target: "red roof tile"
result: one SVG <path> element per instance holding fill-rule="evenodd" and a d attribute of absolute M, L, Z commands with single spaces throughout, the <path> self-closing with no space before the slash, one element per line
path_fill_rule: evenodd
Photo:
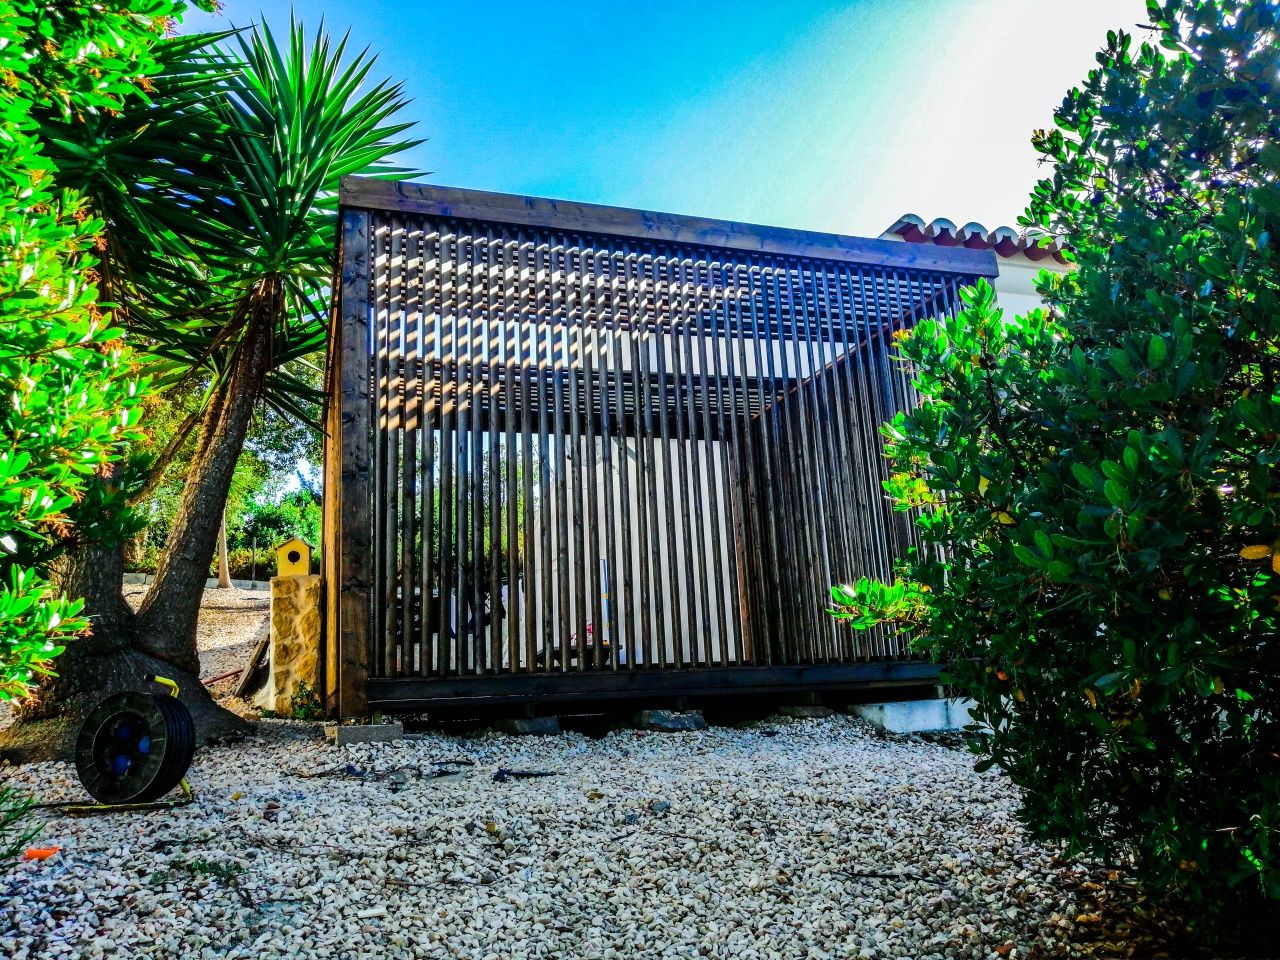
<path fill-rule="evenodd" d="M 1063 254 L 1064 247 L 1060 240 L 1043 231 L 1030 229 L 1020 232 L 1008 226 L 1001 226 L 990 231 L 980 223 L 970 222 L 958 227 L 954 222 L 941 217 L 929 222 L 914 214 L 906 214 L 885 231 L 885 235 L 894 234 L 911 243 L 930 243 L 942 246 L 962 246 L 973 249 L 989 249 L 1006 258 L 1021 254 L 1034 262 L 1050 258 L 1061 264 L 1069 262 Z M 1047 244 L 1042 243 L 1047 239 L 1051 241 Z"/>

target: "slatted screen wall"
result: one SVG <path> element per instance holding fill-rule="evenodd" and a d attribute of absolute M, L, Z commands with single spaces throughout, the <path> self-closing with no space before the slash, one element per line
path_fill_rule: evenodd
<path fill-rule="evenodd" d="M 393 678 L 805 664 L 905 657 L 903 644 L 887 635 L 842 630 L 825 614 L 830 584 L 866 574 L 885 577 L 915 536 L 906 516 L 892 512 L 880 486 L 887 473 L 878 426 L 913 399 L 909 380 L 888 355 L 891 333 L 921 317 L 954 311 L 964 275 L 374 210 L 356 256 L 368 283 L 367 343 L 347 346 L 344 363 L 367 364 L 368 437 L 369 477 L 358 542 L 370 574 L 366 602 L 347 611 L 368 619 L 368 676 Z"/>

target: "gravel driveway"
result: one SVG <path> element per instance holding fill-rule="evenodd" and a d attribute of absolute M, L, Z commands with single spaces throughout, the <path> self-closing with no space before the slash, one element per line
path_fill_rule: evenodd
<path fill-rule="evenodd" d="M 676 734 L 618 731 L 596 741 L 572 732 L 549 738 L 415 736 L 393 744 L 331 748 L 307 725 L 270 720 L 256 740 L 201 753 L 190 776 L 199 802 L 174 812 L 46 820 L 40 843 L 64 848 L 48 861 L 19 863 L 0 875 L 0 953 L 15 960 L 56 957 L 438 958 L 839 957 L 1023 957 L 1042 954 L 1072 927 L 1076 909 L 1048 852 L 1027 843 L 1013 818 L 1014 792 L 997 773 L 975 774 L 967 753 L 916 738 L 883 738 L 857 720 L 841 716 Z M 44 763 L 18 769 L 11 778 L 46 801 L 80 796 L 69 767 Z M 556 775 L 525 779 L 498 776 L 500 769 L 548 771 Z"/>
<path fill-rule="evenodd" d="M 314 725 L 270 720 L 245 743 L 201 751 L 190 774 L 198 802 L 171 812 L 71 818 L 39 813 L 39 845 L 63 848 L 48 860 L 0 864 L 0 956 L 20 960 L 40 958 L 335 958 L 359 960 L 414 958 L 853 958 L 1039 958 L 1087 955 L 1144 956 L 1141 942 L 1103 943 L 1093 914 L 1103 873 L 1057 862 L 1048 850 L 1028 842 L 1013 816 L 1016 792 L 999 773 L 975 774 L 969 753 L 922 738 L 884 736 L 856 719 L 840 716 L 672 734 L 617 731 L 597 740 L 573 732 L 546 738 L 420 734 L 392 744 L 331 748 Z M 205 678 L 241 667 L 265 621 L 268 596 L 261 591 L 206 591 L 199 635 Z M 71 768 L 60 763 L 0 769 L 4 781 L 47 802 L 84 798 Z M 537 778 L 506 775 L 509 770 L 551 773 Z"/>

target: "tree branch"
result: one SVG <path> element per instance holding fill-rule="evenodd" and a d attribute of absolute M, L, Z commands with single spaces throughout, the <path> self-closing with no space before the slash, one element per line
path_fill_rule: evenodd
<path fill-rule="evenodd" d="M 204 407 L 200 407 L 186 417 L 166 446 L 153 463 L 141 487 L 127 498 L 128 505 L 134 506 L 152 494 L 160 483 L 166 470 L 200 420 Z"/>

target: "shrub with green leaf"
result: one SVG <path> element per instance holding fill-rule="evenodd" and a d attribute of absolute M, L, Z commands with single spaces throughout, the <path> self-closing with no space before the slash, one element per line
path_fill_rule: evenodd
<path fill-rule="evenodd" d="M 22 696 L 72 637 L 86 629 L 79 601 L 54 594 L 44 575 L 66 531 L 68 509 L 82 497 L 91 477 L 117 456 L 135 423 L 145 384 L 131 378 L 131 360 L 108 314 L 98 307 L 94 253 L 102 223 L 90 215 L 81 197 L 55 187 L 56 168 L 45 153 L 32 112 L 38 107 L 83 117 L 118 109 L 127 98 L 145 97 L 146 76 L 154 67 L 148 51 L 186 4 L 172 0 L 140 0 L 87 4 L 0 0 L 0 403 L 0 700 Z M 0 791 L 0 839 L 0 857 L 11 855 L 25 836 L 16 831 L 26 803 L 11 793 Z"/>
<path fill-rule="evenodd" d="M 82 116 L 117 109 L 125 98 L 143 96 L 151 46 L 185 4 L 164 0 L 86 5 L 0 0 L 0 219 L 3 240 L 0 249 L 0 437 L 0 700 L 22 695 L 72 636 L 85 628 L 78 601 L 51 594 L 43 571 L 65 529 L 66 511 L 81 495 L 89 478 L 120 451 L 121 444 L 136 419 L 141 384 L 129 380 L 129 358 L 110 319 L 97 307 L 93 249 L 102 223 L 89 216 L 80 197 L 54 188 L 56 169 L 44 153 L 32 115 L 36 105 Z"/>
<path fill-rule="evenodd" d="M 860 582 L 834 589 L 836 615 L 858 627 L 895 621 L 946 663 L 957 685 L 977 701 L 973 742 L 981 770 L 996 764 L 1025 790 L 1023 816 L 1032 835 L 1104 858 L 1131 857 L 1143 881 L 1186 898 L 1189 918 L 1211 931 L 1236 906 L 1280 897 L 1280 682 L 1280 254 L 1280 47 L 1280 0 L 1150 3 L 1159 43 L 1137 45 L 1126 34 L 1110 34 L 1096 70 L 1055 111 L 1056 127 L 1033 138 L 1053 173 L 1037 186 L 1024 222 L 1064 237 L 1079 264 L 1071 274 L 1041 277 L 1041 292 L 1052 309 L 1004 317 L 986 285 L 966 292 L 960 316 L 921 323 L 901 341 L 901 355 L 914 371 L 922 403 L 886 427 L 887 451 L 896 472 L 887 486 L 899 509 L 914 511 L 927 548 L 907 558 L 897 583 Z"/>

